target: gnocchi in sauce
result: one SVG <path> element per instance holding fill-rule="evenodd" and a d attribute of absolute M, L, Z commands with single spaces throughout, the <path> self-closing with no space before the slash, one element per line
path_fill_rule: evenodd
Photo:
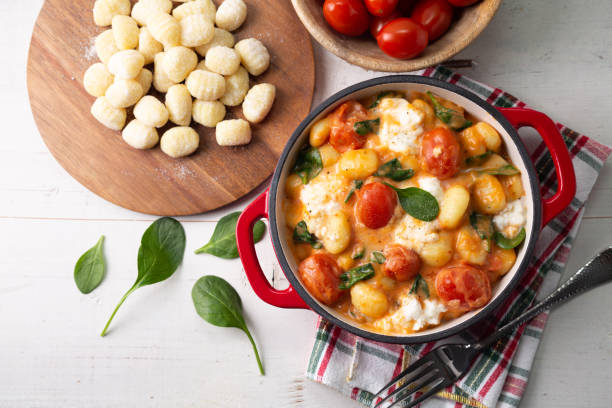
<path fill-rule="evenodd" d="M 286 181 L 283 209 L 291 241 L 289 245 L 299 264 L 298 275 L 311 295 L 365 329 L 386 334 L 408 334 L 429 328 L 486 305 L 492 298 L 492 287 L 516 262 L 516 249 L 524 240 L 527 212 L 520 172 L 511 162 L 499 134 L 493 126 L 470 116 L 462 107 L 431 94 L 384 92 L 361 101 L 351 100 L 343 103 L 328 115 L 311 126 L 308 145 L 301 150 Z"/>

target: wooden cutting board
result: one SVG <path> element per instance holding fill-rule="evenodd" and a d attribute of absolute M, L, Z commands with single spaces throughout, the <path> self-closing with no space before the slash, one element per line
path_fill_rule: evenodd
<path fill-rule="evenodd" d="M 234 33 L 237 40 L 255 36 L 266 45 L 271 55 L 271 66 L 263 75 L 251 78 L 251 84 L 268 82 L 277 86 L 277 97 L 271 112 L 262 124 L 252 125 L 253 139 L 249 145 L 240 147 L 221 147 L 216 144 L 214 130 L 192 123 L 201 138 L 199 151 L 186 158 L 173 160 L 158 149 L 144 151 L 136 150 L 124 143 L 119 132 L 112 131 L 99 124 L 90 114 L 90 107 L 95 98 L 86 93 L 82 85 L 83 74 L 89 66 L 97 61 L 94 45 L 94 37 L 105 29 L 93 24 L 92 1 L 46 0 L 35 25 L 31 42 L 27 72 L 29 96 L 34 117 L 43 139 L 54 157 L 76 180 L 104 199 L 131 210 L 156 215 L 189 215 L 209 211 L 230 203 L 252 191 L 271 175 L 286 141 L 310 108 L 314 86 L 314 60 L 309 35 L 296 16 L 289 1 L 248 0 L 248 18 L 244 25 Z M 242 117 L 241 107 L 228 109 L 227 118 Z"/>

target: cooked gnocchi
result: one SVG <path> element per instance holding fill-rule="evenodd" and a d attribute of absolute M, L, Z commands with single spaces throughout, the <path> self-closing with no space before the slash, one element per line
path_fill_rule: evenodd
<path fill-rule="evenodd" d="M 492 286 L 514 266 L 527 222 L 527 211 L 520 172 L 510 161 L 499 133 L 488 123 L 477 121 L 460 107 L 431 95 L 385 92 L 360 101 L 348 100 L 310 126 L 307 145 L 297 154 L 292 173 L 286 178 L 282 206 L 291 240 L 288 244 L 299 264 L 298 276 L 312 296 L 368 330 L 389 334 L 408 334 L 431 327 L 483 306 L 491 300 Z M 453 117 L 463 130 L 454 130 L 446 121 L 449 117 L 435 112 L 437 103 L 453 110 Z M 243 103 L 246 118 L 251 105 L 259 107 L 263 104 L 251 102 L 251 90 Z"/>

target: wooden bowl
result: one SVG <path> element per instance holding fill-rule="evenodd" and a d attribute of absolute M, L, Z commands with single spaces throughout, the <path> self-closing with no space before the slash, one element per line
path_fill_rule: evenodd
<path fill-rule="evenodd" d="M 476 38 L 489 23 L 500 5 L 501 0 L 484 0 L 472 6 L 464 8 L 456 8 L 456 16 L 448 32 L 428 46 L 422 54 L 415 58 L 407 60 L 395 59 L 382 52 L 375 41 L 368 32 L 361 37 L 350 37 L 338 33 L 329 26 L 323 17 L 322 2 L 317 0 L 292 0 L 292 4 L 299 18 L 313 37 L 329 51 L 349 62 L 367 69 L 379 71 L 396 72 L 413 71 L 437 64 L 450 58 L 462 50 Z"/>

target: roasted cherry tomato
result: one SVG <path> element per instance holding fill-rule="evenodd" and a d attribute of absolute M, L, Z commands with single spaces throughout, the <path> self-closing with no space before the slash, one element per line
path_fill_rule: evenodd
<path fill-rule="evenodd" d="M 458 172 L 460 164 L 460 147 L 456 138 L 450 130 L 444 127 L 437 127 L 426 133 L 422 138 L 421 155 L 424 166 L 427 171 L 439 179 L 446 179 L 451 177 Z"/>
<path fill-rule="evenodd" d="M 302 281 L 307 290 L 318 300 L 328 305 L 335 303 L 343 293 L 339 288 L 339 277 L 342 273 L 342 269 L 338 265 L 334 258 L 326 254 L 317 253 L 310 256 L 305 259 L 299 264 L 298 271 Z"/>
<path fill-rule="evenodd" d="M 416 0 L 399 0 L 398 7 L 397 5 L 397 10 L 405 16 L 409 16 L 411 13 L 414 6 L 416 2 Z"/>
<path fill-rule="evenodd" d="M 358 198 L 355 209 L 355 213 L 360 222 L 370 229 L 377 229 L 387 225 L 394 213 L 397 202 L 397 195 L 393 189 L 386 185 L 379 182 L 373 182 L 365 185 L 357 192 Z"/>
<path fill-rule="evenodd" d="M 331 122 L 331 128 L 329 141 L 336 151 L 341 153 L 351 149 L 358 149 L 364 146 L 367 139 L 367 135 L 360 135 L 356 132 L 354 127 L 356 122 L 367 120 L 368 115 L 366 110 L 359 102 L 353 101 L 347 101 L 338 107 L 332 115 Z"/>
<path fill-rule="evenodd" d="M 340 33 L 351 36 L 358 36 L 364 33 L 369 27 L 369 21 L 370 17 L 362 1 L 363 0 L 325 0 L 323 7 L 323 11 L 324 17 L 330 26 Z"/>
<path fill-rule="evenodd" d="M 383 17 L 388 16 L 392 14 L 395 10 L 399 0 L 365 0 L 365 4 L 367 9 L 372 16 Z"/>
<path fill-rule="evenodd" d="M 415 7 L 412 12 L 411 17 L 414 21 L 424 27 L 428 33 L 430 42 L 438 38 L 447 31 L 451 23 L 453 15 L 453 9 L 447 0 L 421 0 Z"/>
<path fill-rule="evenodd" d="M 413 250 L 397 244 L 386 246 L 383 253 L 386 259 L 383 265 L 383 269 L 386 275 L 398 281 L 406 281 L 413 278 L 418 274 L 422 264 L 419 255 Z"/>
<path fill-rule="evenodd" d="M 377 37 L 377 42 L 382 51 L 395 58 L 402 59 L 407 59 L 412 58 L 418 55 L 427 47 L 428 41 L 428 34 L 426 30 L 409 18 L 402 17 L 392 21 L 386 24 L 380 31 Z"/>
<path fill-rule="evenodd" d="M 376 38 L 381 29 L 388 23 L 402 16 L 397 10 L 390 15 L 385 17 L 375 17 L 371 20 L 370 27 L 370 31 L 373 37 Z"/>
<path fill-rule="evenodd" d="M 491 298 L 491 287 L 489 279 L 486 273 L 479 268 L 465 264 L 454 266 L 441 269 L 436 275 L 435 284 L 436 290 L 440 299 L 452 309 L 463 310 L 472 310 L 483 306 L 488 303 Z"/>
<path fill-rule="evenodd" d="M 448 0 L 451 5 L 458 7 L 463 7 L 471 5 L 479 1 L 480 0 Z"/>

